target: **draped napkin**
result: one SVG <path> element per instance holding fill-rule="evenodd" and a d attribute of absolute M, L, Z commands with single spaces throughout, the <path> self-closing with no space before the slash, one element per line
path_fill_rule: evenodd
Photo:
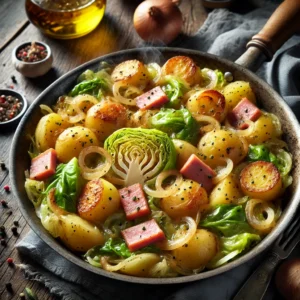
<path fill-rule="evenodd" d="M 41 282 L 59 299 L 70 300 L 118 299 L 145 300 L 163 299 L 174 300 L 223 300 L 232 299 L 239 288 L 263 258 L 263 254 L 256 258 L 232 270 L 215 277 L 193 283 L 173 285 L 142 285 L 126 283 L 98 276 L 82 269 L 60 256 L 40 239 L 32 230 L 16 246 L 21 256 L 23 256 L 27 263 L 21 265 L 27 278 Z M 264 25 L 276 6 L 267 1 L 259 8 L 243 15 L 236 14 L 225 9 L 217 9 L 212 11 L 199 31 L 194 37 L 182 38 L 173 44 L 173 46 L 198 50 L 211 53 L 235 61 L 245 50 L 245 45 Z M 283 45 L 270 63 L 264 63 L 256 74 L 266 81 L 283 96 L 296 115 L 300 120 L 300 36 L 296 35 Z M 274 299 L 271 288 L 264 299 Z M 260 0 L 251 0 L 255 3 Z"/>

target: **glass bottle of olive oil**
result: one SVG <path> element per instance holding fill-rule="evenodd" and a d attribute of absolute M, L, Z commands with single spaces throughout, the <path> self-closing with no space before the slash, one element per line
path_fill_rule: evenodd
<path fill-rule="evenodd" d="M 106 0 L 26 0 L 25 7 L 29 20 L 45 34 L 58 39 L 68 39 L 80 37 L 92 31 L 100 22 L 104 15 L 106 4 Z"/>

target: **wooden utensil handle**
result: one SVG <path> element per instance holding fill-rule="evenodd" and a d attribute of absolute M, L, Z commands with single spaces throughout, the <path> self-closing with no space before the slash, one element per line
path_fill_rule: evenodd
<path fill-rule="evenodd" d="M 271 17 L 261 31 L 257 35 L 253 36 L 252 40 L 247 44 L 247 48 L 254 46 L 260 48 L 268 58 L 270 61 L 272 58 L 274 53 L 294 34 L 300 31 L 300 0 L 285 0 L 274 12 Z"/>

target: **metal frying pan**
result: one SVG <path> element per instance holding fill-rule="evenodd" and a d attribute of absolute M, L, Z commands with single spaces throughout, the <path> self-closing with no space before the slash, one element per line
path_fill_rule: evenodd
<path fill-rule="evenodd" d="M 271 58 L 273 54 L 296 30 L 300 30 L 300 0 L 286 0 L 276 11 L 261 32 L 249 42 L 247 51 L 234 63 L 216 56 L 196 51 L 172 48 L 148 48 L 127 50 L 107 55 L 91 61 L 77 68 L 58 79 L 41 94 L 30 107 L 19 125 L 13 140 L 10 158 L 10 177 L 15 195 L 22 213 L 26 220 L 37 235 L 60 255 L 84 269 L 100 275 L 119 280 L 136 283 L 151 284 L 171 284 L 195 281 L 217 275 L 234 268 L 253 258 L 268 248 L 288 225 L 295 213 L 300 201 L 300 127 L 293 113 L 280 96 L 266 83 L 248 69 L 254 70 L 264 61 Z M 68 250 L 48 233 L 43 227 L 36 215 L 33 206 L 27 197 L 24 187 L 24 171 L 29 168 L 30 162 L 27 152 L 30 142 L 26 137 L 27 133 L 32 135 L 41 116 L 39 104 L 53 105 L 60 95 L 66 94 L 74 85 L 78 76 L 86 69 L 97 70 L 99 62 L 106 61 L 113 64 L 117 64 L 128 59 L 138 59 L 146 62 L 157 62 L 161 64 L 171 57 L 177 55 L 185 55 L 191 57 L 201 67 L 205 66 L 209 68 L 232 72 L 235 80 L 244 80 L 249 82 L 261 104 L 266 110 L 277 115 L 281 121 L 285 137 L 293 156 L 293 181 L 283 214 L 274 230 L 251 251 L 238 259 L 222 267 L 195 275 L 173 278 L 141 278 L 109 272 L 94 267 L 85 262 L 78 256 Z"/>

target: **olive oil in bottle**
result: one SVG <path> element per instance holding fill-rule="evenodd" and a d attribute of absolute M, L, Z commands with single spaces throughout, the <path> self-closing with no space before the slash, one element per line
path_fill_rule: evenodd
<path fill-rule="evenodd" d="M 106 4 L 106 0 L 26 0 L 25 7 L 29 20 L 45 34 L 58 39 L 68 39 L 80 37 L 90 32 L 95 29 L 102 19 L 105 11 Z"/>

